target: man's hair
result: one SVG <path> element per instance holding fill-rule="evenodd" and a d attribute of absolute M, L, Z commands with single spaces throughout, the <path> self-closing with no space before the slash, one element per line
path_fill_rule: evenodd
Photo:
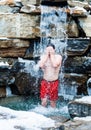
<path fill-rule="evenodd" d="M 55 46 L 51 43 L 50 43 L 46 46 L 49 47 L 49 46 L 53 47 L 54 51 L 55 50 Z"/>

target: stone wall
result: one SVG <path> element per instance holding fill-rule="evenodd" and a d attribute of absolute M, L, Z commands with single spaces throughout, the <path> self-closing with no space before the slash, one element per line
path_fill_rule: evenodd
<path fill-rule="evenodd" d="M 2 86 L 5 90 L 8 85 L 12 88 L 13 93 L 19 94 L 23 94 L 38 93 L 38 86 L 37 89 L 36 91 L 36 85 L 34 84 L 36 79 L 30 75 L 27 76 L 21 73 L 24 66 L 23 63 L 19 63 L 18 61 L 18 57 L 30 60 L 35 59 L 35 57 L 33 57 L 34 47 L 34 43 L 38 43 L 39 45 L 41 36 L 40 31 L 41 7 L 39 6 L 41 2 L 40 0 L 23 0 L 15 1 L 6 0 L 6 2 L 4 2 L 0 1 L 0 62 L 8 63 L 8 65 L 5 64 L 0 66 L 0 73 L 2 74 L 0 77 L 0 97 L 4 97 L 7 95 L 2 93 L 7 92 L 3 90 L 2 91 Z M 68 3 L 68 7 L 64 10 L 67 14 L 67 26 L 66 26 L 68 38 L 67 43 L 67 59 L 65 60 L 64 69 L 63 74 L 64 72 L 64 84 L 69 87 L 73 86 L 75 87 L 76 86 L 77 91 L 74 95 L 87 95 L 88 93 L 87 83 L 91 76 L 91 39 L 90 41 L 91 33 L 90 29 L 91 27 L 90 23 L 91 15 L 91 8 L 88 1 L 88 3 L 83 2 L 75 1 L 74 2 L 69 0 Z M 27 80 L 27 86 L 26 88 L 26 84 L 22 83 L 22 81 L 26 81 Z M 35 88 L 33 92 L 32 90 L 32 84 Z M 79 7 L 77 8 L 75 7 L 78 3 Z M 31 80 L 35 81 L 31 84 Z M 33 80 L 31 79 L 34 78 Z"/>

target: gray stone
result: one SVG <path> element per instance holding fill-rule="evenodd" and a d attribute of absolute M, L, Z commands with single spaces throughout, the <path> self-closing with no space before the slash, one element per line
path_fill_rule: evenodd
<path fill-rule="evenodd" d="M 74 0 L 68 0 L 68 3 L 69 5 L 74 7 L 75 6 L 83 7 L 87 5 L 88 6 L 89 6 L 87 1 Z"/>
<path fill-rule="evenodd" d="M 39 18 L 38 14 L 37 16 L 22 14 L 0 14 L 0 27 L 1 25 L 0 32 L 0 37 L 16 38 L 34 38 L 38 37 L 40 32 L 39 31 L 37 28 L 38 25 L 39 27 Z"/>
<path fill-rule="evenodd" d="M 91 104 L 77 101 L 71 101 L 68 105 L 68 107 L 69 113 L 72 118 L 77 117 L 82 117 L 91 116 Z"/>
<path fill-rule="evenodd" d="M 7 5 L 0 5 L 0 14 L 3 13 L 11 13 L 13 9 L 13 8 Z"/>
<path fill-rule="evenodd" d="M 25 5 L 27 6 L 23 6 L 20 11 L 20 12 L 32 14 L 34 15 L 35 13 L 35 15 L 38 14 L 40 15 L 41 14 L 41 10 L 40 7 L 39 7 L 32 5 Z"/>
<path fill-rule="evenodd" d="M 39 5 L 41 2 L 41 0 L 21 0 L 22 4 L 25 5 L 29 4 L 33 5 L 37 5 L 35 4 Z"/>
<path fill-rule="evenodd" d="M 91 28 L 91 21 L 90 23 L 91 19 L 91 15 L 88 15 L 87 18 L 79 18 L 80 24 L 80 25 L 83 29 L 86 34 L 87 37 L 91 37 L 91 30 L 90 32 Z"/>
<path fill-rule="evenodd" d="M 81 57 L 78 56 L 74 57 L 68 57 L 65 62 L 65 63 L 64 67 L 65 65 L 64 69 L 65 73 L 72 73 L 83 74 L 87 74 L 91 73 L 91 57 Z"/>
<path fill-rule="evenodd" d="M 85 39 L 78 39 L 74 38 L 74 39 L 71 38 L 67 40 L 67 55 L 69 56 L 73 55 L 71 56 L 75 56 L 80 55 L 78 56 L 85 54 L 89 47 L 90 43 L 90 39 L 85 38 L 87 39 L 83 38 Z M 75 28 L 74 30 L 76 30 Z M 71 36 L 72 36 L 72 35 L 71 34 Z"/>

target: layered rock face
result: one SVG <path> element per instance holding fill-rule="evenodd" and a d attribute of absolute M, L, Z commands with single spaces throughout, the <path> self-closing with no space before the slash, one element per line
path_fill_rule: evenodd
<path fill-rule="evenodd" d="M 0 74 L 1 72 L 0 79 L 0 97 L 4 97 L 8 94 L 6 94 L 6 89 L 8 85 L 10 87 L 13 94 L 19 94 L 23 95 L 28 94 L 38 94 L 39 92 L 39 82 L 42 76 L 42 74 L 40 70 L 36 73 L 35 71 L 27 74 L 25 69 L 25 71 L 24 72 L 25 65 L 25 61 L 20 63 L 19 58 L 25 59 L 27 60 L 26 62 L 31 61 L 30 66 L 29 70 L 32 69 L 33 65 L 38 61 L 40 54 L 36 53 L 38 55 L 34 56 L 34 51 L 36 51 L 37 53 L 38 48 L 34 46 L 37 44 L 40 44 L 41 39 L 41 35 L 43 37 L 41 34 L 40 21 L 41 23 L 41 5 L 40 7 L 41 1 L 39 0 L 20 0 L 22 1 L 14 0 L 15 1 L 7 0 L 5 1 L 0 1 Z M 80 95 L 88 95 L 88 82 L 90 78 L 91 74 L 91 39 L 90 41 L 91 33 L 90 29 L 91 27 L 90 22 L 91 16 L 90 14 L 91 8 L 88 1 L 88 3 L 83 2 L 75 1 L 74 2 L 69 0 L 68 5 L 65 10 L 62 6 L 62 8 L 63 12 L 67 13 L 67 22 L 65 27 L 67 31 L 66 30 L 67 36 L 67 46 L 66 50 L 67 56 L 65 61 L 63 65 L 64 67 L 64 71 L 63 69 L 64 76 L 63 83 L 68 89 L 65 93 L 68 94 L 72 94 L 68 91 L 70 88 L 70 92 L 71 91 L 73 87 L 77 90 L 73 92 L 73 96 Z M 53 38 L 55 33 L 54 26 L 52 23 L 50 26 L 53 32 L 48 36 Z M 59 29 L 61 29 L 62 24 L 59 24 Z M 55 6 L 51 7 L 55 10 Z M 77 9 L 77 5 L 78 3 L 79 7 Z M 59 37 L 61 37 L 61 34 L 59 33 Z"/>

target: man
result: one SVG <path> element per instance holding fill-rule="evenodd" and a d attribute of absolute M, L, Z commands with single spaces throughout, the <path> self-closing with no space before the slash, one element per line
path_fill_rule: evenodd
<path fill-rule="evenodd" d="M 50 103 L 51 107 L 55 108 L 56 106 L 56 102 L 58 98 L 58 87 L 59 83 L 58 78 L 60 67 L 61 67 L 62 59 L 61 55 L 55 53 L 55 46 L 52 44 L 50 44 L 46 47 L 45 54 L 41 56 L 41 58 L 39 62 L 39 66 L 43 71 L 44 75 L 43 76 L 43 80 L 41 82 L 40 91 L 41 105 L 45 107 L 47 106 L 48 100 L 50 100 Z"/>

